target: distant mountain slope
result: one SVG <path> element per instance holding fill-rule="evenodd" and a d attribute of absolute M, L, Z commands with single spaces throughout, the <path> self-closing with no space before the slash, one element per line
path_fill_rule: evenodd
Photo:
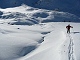
<path fill-rule="evenodd" d="M 21 6 L 21 4 L 25 4 L 30 6 L 34 6 L 34 4 L 38 1 L 40 0 L 0 0 L 0 7 L 3 8 L 7 8 L 14 7 Z"/>
<path fill-rule="evenodd" d="M 80 14 L 80 0 L 40 0 L 36 6 L 41 8 L 53 10 L 58 9 L 60 11 L 65 11 L 70 13 L 75 14 L 79 16 L 80 16 L 79 12 Z"/>
<path fill-rule="evenodd" d="M 58 9 L 59 11 L 63 11 L 68 12 L 74 14 L 78 16 L 80 16 L 79 12 L 80 14 L 80 0 L 0 0 L 0 7 L 2 8 L 6 8 L 20 6 L 21 4 L 25 4 L 29 6 L 40 8 L 52 10 Z"/>
<path fill-rule="evenodd" d="M 73 14 L 71 14 L 67 12 L 62 12 L 50 10 L 40 9 L 31 7 L 26 5 L 23 5 L 21 6 L 13 8 L 1 9 L 0 8 L 1 13 L 0 11 L 0 20 L 3 20 L 1 21 L 5 20 L 5 24 L 6 23 L 14 25 L 30 25 L 42 23 L 51 22 L 80 22 L 80 18 Z"/>

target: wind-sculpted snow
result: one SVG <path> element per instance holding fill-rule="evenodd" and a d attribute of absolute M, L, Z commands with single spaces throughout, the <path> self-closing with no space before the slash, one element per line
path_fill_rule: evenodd
<path fill-rule="evenodd" d="M 0 60 L 69 60 L 73 59 L 78 60 L 80 59 L 79 55 L 80 55 L 79 51 L 80 52 L 79 48 L 80 48 L 79 46 L 80 42 L 79 38 L 80 34 L 80 23 L 64 22 L 51 22 L 49 23 L 42 23 L 29 26 L 27 25 L 23 26 L 25 25 L 11 25 L 7 24 L 3 23 L 5 24 L 0 24 L 0 37 L 1 35 L 0 42 Z M 66 30 L 65 26 L 69 24 L 71 24 L 73 27 L 73 29 L 71 29 L 71 32 L 70 37 L 67 33 L 66 35 Z M 5 23 L 5 20 L 1 21 L 0 23 L 4 21 Z"/>
<path fill-rule="evenodd" d="M 1 29 L 0 27 L 0 37 L 1 35 L 0 42 L 0 60 L 14 60 L 14 59 L 22 57 L 28 54 L 37 48 L 39 45 L 40 44 L 43 42 L 43 37 L 41 33 L 37 32 L 28 31 L 27 29 L 30 28 L 31 30 L 34 29 L 29 26 L 22 26 L 24 27 L 19 26 L 15 25 L 17 26 L 12 26 L 8 25 L 8 26 L 1 24 L 0 25 Z M 18 28 L 20 29 L 17 29 Z"/>
<path fill-rule="evenodd" d="M 42 30 L 46 29 L 50 29 L 51 27 L 51 30 L 48 34 L 48 30 L 46 33 L 44 32 L 41 33 L 44 37 L 45 35 L 44 40 L 38 47 L 39 48 L 37 48 L 29 54 L 21 58 L 15 59 L 18 60 L 79 60 L 80 59 L 79 55 L 80 53 L 77 52 L 80 52 L 80 50 L 78 50 L 79 46 L 79 37 L 80 33 L 79 32 L 80 28 L 78 28 L 78 25 L 80 25 L 80 23 L 64 23 L 60 22 L 62 23 L 57 22 L 55 23 L 46 23 L 42 25 L 38 26 L 40 25 L 34 25 L 34 27 L 38 27 L 36 26 L 40 27 L 40 26 L 44 29 Z M 64 27 L 68 24 L 72 24 L 70 25 L 74 26 L 74 32 L 72 28 L 71 30 L 71 34 L 67 34 L 66 31 L 66 29 Z M 30 30 L 35 32 L 35 29 Z M 36 31 L 39 32 L 41 31 Z M 78 41 L 77 39 L 78 37 Z"/>
<path fill-rule="evenodd" d="M 43 13 L 36 13 L 32 15 L 37 18 L 39 17 L 44 18 L 45 18 L 49 16 L 48 13 L 47 13 L 41 12 Z"/>
<path fill-rule="evenodd" d="M 28 17 L 26 15 L 18 12 L 12 12 L 14 13 L 8 12 L 7 13 L 3 13 L 5 14 L 1 16 L 3 20 L 4 19 L 11 19 L 16 18 L 14 19 L 19 18 Z"/>

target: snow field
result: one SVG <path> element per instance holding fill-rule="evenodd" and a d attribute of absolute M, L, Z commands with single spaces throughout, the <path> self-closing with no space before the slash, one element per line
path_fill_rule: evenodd
<path fill-rule="evenodd" d="M 80 56 L 79 58 L 80 53 L 78 52 L 80 52 L 79 48 L 80 42 L 79 44 L 80 36 L 79 38 L 80 34 L 80 25 L 79 21 L 80 23 L 80 18 L 73 14 L 71 14 L 67 12 L 63 12 L 48 10 L 35 8 L 24 5 L 21 6 L 13 8 L 1 9 L 0 10 L 3 13 L 0 16 L 0 60 L 80 60 Z M 72 24 L 70 25 L 73 26 L 73 29 L 71 29 L 71 34 L 66 34 L 66 28 L 65 28 L 68 24 Z"/>
<path fill-rule="evenodd" d="M 73 28 L 71 31 L 71 32 L 70 36 L 69 34 L 66 34 L 66 30 L 65 26 L 68 24 L 71 24 L 74 28 L 75 31 L 77 27 L 75 27 L 80 25 L 79 24 L 78 22 L 77 25 L 75 24 L 77 23 L 46 23 L 42 26 L 46 25 L 46 27 L 52 28 L 48 26 L 52 26 L 53 30 L 49 33 L 44 35 L 43 33 L 44 37 L 45 35 L 44 40 L 39 47 L 34 50 L 34 51 L 23 57 L 16 60 L 35 60 L 33 59 L 38 60 L 46 60 L 44 59 L 51 60 L 49 59 L 54 60 L 52 59 L 57 60 L 55 59 L 60 60 L 64 59 L 63 60 L 65 59 L 66 60 L 71 60 L 75 59 L 76 60 L 76 56 L 77 56 L 75 52 L 75 46 L 76 48 L 75 44 L 77 44 L 73 41 L 75 41 L 73 36 L 74 34 Z M 75 33 L 75 34 L 79 34 L 80 33 Z M 78 52 L 77 54 L 79 54 Z"/>

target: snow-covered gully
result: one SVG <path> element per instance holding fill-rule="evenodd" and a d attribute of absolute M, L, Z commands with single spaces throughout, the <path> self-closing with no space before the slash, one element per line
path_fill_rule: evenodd
<path fill-rule="evenodd" d="M 68 48 L 69 52 L 68 50 L 68 56 L 69 60 L 75 60 L 74 57 L 74 44 L 73 39 L 70 34 L 68 34 L 70 41 Z"/>

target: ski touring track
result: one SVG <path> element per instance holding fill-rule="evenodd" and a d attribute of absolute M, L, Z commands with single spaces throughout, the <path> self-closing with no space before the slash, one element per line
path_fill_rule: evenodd
<path fill-rule="evenodd" d="M 71 38 L 71 34 L 68 34 L 69 40 L 70 40 L 68 48 L 68 59 L 71 60 L 75 60 L 74 55 L 74 42 L 72 36 Z"/>

